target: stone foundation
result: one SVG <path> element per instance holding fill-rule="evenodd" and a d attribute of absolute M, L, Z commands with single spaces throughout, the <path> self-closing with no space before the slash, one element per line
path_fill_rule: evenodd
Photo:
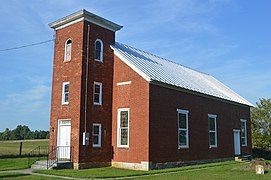
<path fill-rule="evenodd" d="M 204 164 L 218 162 L 220 162 L 227 161 L 235 159 L 231 157 L 229 158 L 211 159 L 206 160 L 202 160 L 184 161 L 174 162 L 156 163 L 146 162 L 136 163 L 118 162 L 112 162 L 112 165 L 113 167 L 122 168 L 136 170 L 143 170 L 145 171 L 159 169 L 171 168 L 178 167 L 186 166 L 200 164 Z"/>
<path fill-rule="evenodd" d="M 152 170 L 159 169 L 172 168 L 185 166 L 194 165 L 204 164 L 217 162 L 221 162 L 225 161 L 234 160 L 234 158 L 232 157 L 228 158 L 212 159 L 205 160 L 201 160 L 185 161 L 174 162 L 158 163 L 150 163 L 149 169 Z"/>
<path fill-rule="evenodd" d="M 80 163 L 73 163 L 73 168 L 76 169 L 85 169 L 89 168 L 106 167 L 112 166 L 112 167 L 128 169 L 135 170 L 141 170 L 146 171 L 158 169 L 172 168 L 185 166 L 201 164 L 205 164 L 210 163 L 227 161 L 235 159 L 232 157 L 229 158 L 212 159 L 204 160 L 182 161 L 174 162 L 157 163 L 153 163 L 149 162 L 141 161 L 141 163 L 137 163 L 119 162 L 100 162 Z"/>
<path fill-rule="evenodd" d="M 145 162 L 141 161 L 141 163 L 136 163 L 120 162 L 112 162 L 112 165 L 113 167 L 122 168 L 136 170 L 143 170 L 147 171 L 151 169 L 149 169 L 149 164 L 150 164 L 149 162 Z"/>
<path fill-rule="evenodd" d="M 91 162 L 87 163 L 73 163 L 73 168 L 76 169 L 83 169 L 92 168 L 103 167 L 107 167 L 111 166 L 111 162 Z"/>

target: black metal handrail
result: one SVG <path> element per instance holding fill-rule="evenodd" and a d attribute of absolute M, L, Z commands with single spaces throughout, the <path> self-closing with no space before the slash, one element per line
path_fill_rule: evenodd
<path fill-rule="evenodd" d="M 36 161 L 43 159 L 45 159 L 49 156 L 48 155 L 49 150 L 48 152 L 49 147 L 47 146 L 37 146 L 37 147 L 33 149 L 28 153 L 27 152 L 27 157 L 28 161 L 27 159 L 28 167 L 29 167 Z"/>
<path fill-rule="evenodd" d="M 59 146 L 55 147 L 52 147 L 48 154 L 47 159 L 47 169 L 51 168 L 54 164 L 56 164 L 60 161 L 67 161 L 71 162 L 73 158 L 73 147 L 71 146 Z"/>

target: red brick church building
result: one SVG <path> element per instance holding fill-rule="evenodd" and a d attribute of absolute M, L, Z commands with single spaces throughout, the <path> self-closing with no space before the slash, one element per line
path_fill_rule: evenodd
<path fill-rule="evenodd" d="M 251 150 L 250 103 L 210 75 L 194 70 L 168 60 L 115 41 L 115 32 L 123 27 L 85 10 L 82 10 L 49 24 L 55 31 L 54 59 L 50 127 L 50 146 L 58 147 L 58 156 L 71 160 L 75 169 L 98 166 L 110 166 L 146 170 L 178 166 L 189 163 L 197 163 L 229 159 L 241 155 L 251 155 Z"/>

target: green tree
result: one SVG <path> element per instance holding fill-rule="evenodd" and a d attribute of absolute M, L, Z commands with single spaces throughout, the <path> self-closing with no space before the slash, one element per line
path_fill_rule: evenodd
<path fill-rule="evenodd" d="M 0 140 L 17 140 L 34 139 L 45 139 L 49 137 L 49 131 L 39 130 L 41 131 L 34 130 L 36 131 L 31 131 L 28 126 L 23 125 L 19 125 L 13 130 L 9 130 L 7 127 L 4 132 L 0 132 Z"/>
<path fill-rule="evenodd" d="M 9 128 L 6 128 L 4 132 L 3 131 L 2 136 L 3 140 L 10 140 L 11 134 L 11 130 L 10 132 Z"/>
<path fill-rule="evenodd" d="M 48 131 L 41 130 L 40 132 L 39 130 L 39 139 L 46 139 L 46 137 L 48 133 Z"/>
<path fill-rule="evenodd" d="M 14 138 L 11 138 L 17 140 L 22 140 L 27 139 L 27 136 L 30 131 L 29 127 L 24 125 L 22 126 L 23 125 L 19 125 L 15 128 L 17 129 L 12 130 L 12 134 Z"/>
<path fill-rule="evenodd" d="M 257 105 L 256 107 L 252 109 L 251 113 L 252 133 L 252 142 L 254 147 L 265 149 L 271 149 L 271 99 L 266 99 L 262 98 L 264 99 L 259 99 L 261 100 L 255 104 Z"/>

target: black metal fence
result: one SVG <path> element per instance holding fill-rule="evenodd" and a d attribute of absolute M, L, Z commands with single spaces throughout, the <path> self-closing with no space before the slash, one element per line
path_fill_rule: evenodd
<path fill-rule="evenodd" d="M 48 155 L 48 140 L 20 140 L 16 141 L 0 141 L 0 158 L 19 158 L 28 157 L 30 152 L 34 149 L 38 147 L 40 147 L 40 149 L 39 149 L 33 153 L 32 154 L 31 152 L 32 156 L 47 153 Z"/>

